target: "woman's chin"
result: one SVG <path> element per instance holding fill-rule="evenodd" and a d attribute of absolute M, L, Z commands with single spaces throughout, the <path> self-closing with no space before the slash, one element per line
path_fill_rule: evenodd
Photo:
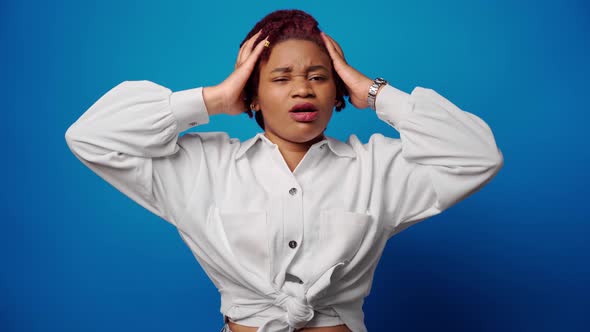
<path fill-rule="evenodd" d="M 292 143 L 293 142 L 300 143 L 314 143 L 321 140 L 323 137 L 323 131 L 316 131 L 308 133 L 295 135 L 294 134 L 291 138 Z"/>
<path fill-rule="evenodd" d="M 323 139 L 324 131 L 326 126 L 322 126 L 318 123 L 296 123 L 296 124 L 289 126 L 288 130 L 275 131 L 271 131 L 271 135 L 283 140 L 298 144 L 309 143 L 314 143 Z"/>

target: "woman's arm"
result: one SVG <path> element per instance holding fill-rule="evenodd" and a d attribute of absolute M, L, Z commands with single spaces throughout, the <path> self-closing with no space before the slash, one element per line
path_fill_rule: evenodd
<path fill-rule="evenodd" d="M 198 88 L 173 93 L 167 88 L 148 81 L 125 81 L 110 90 L 97 101 L 74 123 L 69 127 L 65 135 L 68 146 L 78 159 L 97 174 L 133 200 L 152 212 L 177 226 L 177 214 L 183 210 L 187 198 L 192 189 L 197 175 L 207 175 L 207 170 L 202 168 L 207 164 L 202 161 L 204 153 L 202 136 L 194 135 L 179 137 L 180 132 L 190 127 L 208 122 L 209 118 L 202 95 L 202 89 Z M 221 145 L 225 142 L 220 135 L 216 140 L 208 139 L 215 144 Z"/>
<path fill-rule="evenodd" d="M 229 149 L 235 148 L 226 133 L 191 133 L 178 137 L 181 132 L 191 127 L 207 123 L 210 115 L 222 113 L 239 114 L 244 111 L 243 102 L 240 97 L 245 84 L 264 46 L 264 39 L 252 50 L 252 45 L 259 34 L 255 34 L 240 50 L 234 72 L 218 86 L 192 89 L 172 93 L 170 89 L 148 81 L 125 81 L 109 91 L 90 107 L 67 131 L 65 136 L 68 146 L 78 159 L 97 174 L 140 205 L 178 227 L 188 199 L 196 187 L 205 199 L 211 200 L 212 175 L 221 172 L 218 165 L 228 165 L 222 161 L 232 154 Z"/>
<path fill-rule="evenodd" d="M 496 175 L 503 165 L 503 156 L 496 144 L 492 131 L 484 121 L 473 114 L 463 111 L 433 90 L 417 87 L 409 94 L 386 85 L 377 96 L 376 107 L 377 116 L 400 132 L 400 139 L 393 139 L 378 135 L 373 136 L 369 145 L 372 146 L 374 160 L 384 186 L 383 192 L 386 214 L 390 219 L 392 235 L 416 223 L 447 209 L 480 189 Z"/>
<path fill-rule="evenodd" d="M 497 146 L 491 130 L 483 120 L 473 114 L 463 111 L 433 90 L 417 87 L 409 94 L 388 85 L 383 85 L 376 96 L 376 110 L 378 117 L 399 131 L 401 139 L 392 139 L 379 134 L 373 135 L 368 145 L 375 168 L 374 179 L 376 196 L 381 198 L 384 205 L 382 213 L 388 219 L 387 224 L 391 230 L 390 236 L 397 233 L 411 225 L 443 211 L 483 187 L 489 180 L 495 176 L 503 165 L 503 156 Z M 324 33 L 323 38 L 334 64 L 335 69 L 346 84 L 354 107 L 361 108 L 368 108 L 367 95 L 372 81 L 346 63 L 341 49 L 335 41 Z"/>

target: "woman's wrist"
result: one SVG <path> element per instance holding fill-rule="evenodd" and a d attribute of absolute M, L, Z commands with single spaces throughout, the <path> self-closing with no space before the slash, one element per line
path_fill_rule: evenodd
<path fill-rule="evenodd" d="M 207 111 L 209 115 L 214 115 L 224 113 L 224 98 L 221 89 L 217 86 L 213 86 L 209 87 L 203 87 L 203 97 Z"/>
<path fill-rule="evenodd" d="M 377 96 L 379 92 L 384 86 L 388 84 L 388 82 L 382 78 L 378 77 L 372 82 L 368 92 L 367 100 L 369 108 L 373 109 L 374 111 L 376 106 L 375 104 Z"/>

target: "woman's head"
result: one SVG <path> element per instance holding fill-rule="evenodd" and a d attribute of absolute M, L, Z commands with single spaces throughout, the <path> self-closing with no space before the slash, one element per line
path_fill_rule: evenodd
<path fill-rule="evenodd" d="M 280 131 L 287 136 L 297 136 L 296 132 L 304 136 L 292 137 L 297 140 L 304 139 L 310 135 L 322 133 L 330 118 L 334 107 L 338 111 L 345 107 L 344 97 L 347 93 L 344 84 L 333 68 L 331 59 L 320 34 L 318 23 L 311 15 L 299 10 L 280 10 L 269 14 L 256 24 L 243 41 L 241 46 L 259 31 L 261 32 L 254 45 L 266 37 L 271 45 L 263 51 L 244 89 L 244 101 L 249 117 L 256 113 L 256 121 L 266 131 Z M 314 105 L 318 112 L 307 117 L 303 117 L 305 121 L 297 121 L 302 115 L 290 116 L 292 108 L 306 103 Z"/>

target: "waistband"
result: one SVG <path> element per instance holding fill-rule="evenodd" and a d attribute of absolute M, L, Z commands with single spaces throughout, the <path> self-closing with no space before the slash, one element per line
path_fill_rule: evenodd
<path fill-rule="evenodd" d="M 244 298 L 237 298 L 226 292 L 221 292 L 221 311 L 225 318 L 235 323 L 242 325 L 259 327 L 259 332 L 274 331 L 272 332 L 292 331 L 299 328 L 308 327 L 334 326 L 336 325 L 345 324 L 336 311 L 332 308 L 328 306 L 318 306 L 314 307 L 309 304 L 304 296 L 291 295 L 283 292 L 278 292 L 254 299 Z"/>
<path fill-rule="evenodd" d="M 230 311 L 227 316 L 230 321 L 241 325 L 252 326 L 256 326 L 258 327 L 263 325 L 267 322 L 277 317 L 285 316 L 285 310 L 276 306 L 271 306 L 264 310 L 258 312 L 254 315 L 240 319 L 236 317 L 236 319 L 232 318 L 231 311 L 243 310 L 243 308 L 234 306 Z M 304 327 L 313 327 L 334 326 L 344 324 L 344 323 L 335 310 L 329 307 L 325 307 L 323 308 L 314 308 L 313 318 L 306 323 Z"/>

